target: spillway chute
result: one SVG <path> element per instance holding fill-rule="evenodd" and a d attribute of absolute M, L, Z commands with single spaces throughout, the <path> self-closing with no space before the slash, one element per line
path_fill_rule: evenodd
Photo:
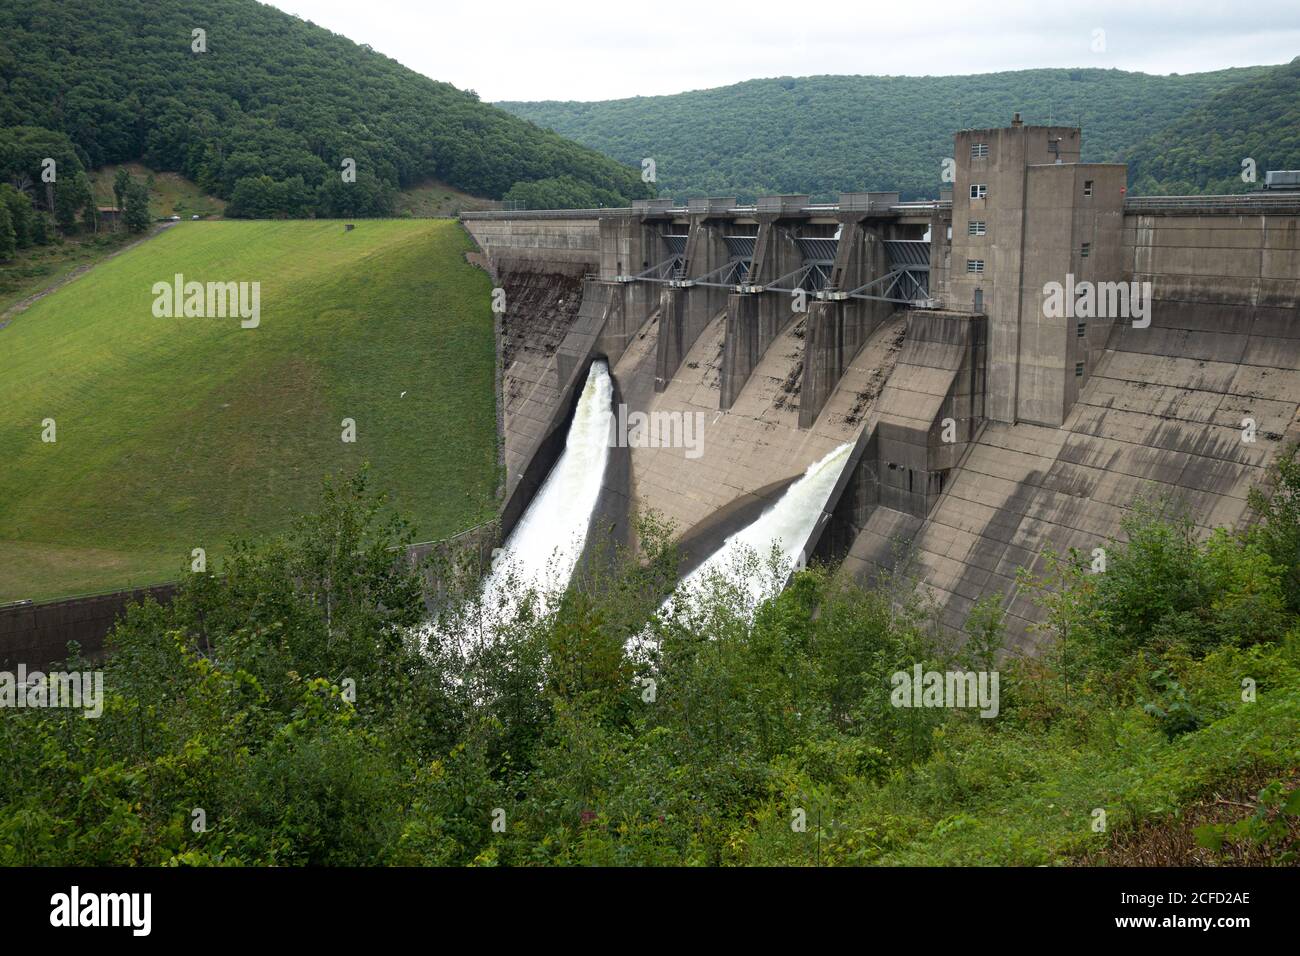
<path fill-rule="evenodd" d="M 514 620 L 526 606 L 539 615 L 551 610 L 563 596 L 587 542 L 592 516 L 599 498 L 610 454 L 610 423 L 613 383 L 607 363 L 600 360 L 592 363 L 570 425 L 564 449 L 503 546 L 497 553 L 474 603 L 460 612 L 451 627 L 462 646 L 469 637 L 479 640 L 488 639 L 497 628 Z"/>
<path fill-rule="evenodd" d="M 843 443 L 814 464 L 753 522 L 728 537 L 718 549 L 679 583 L 671 596 L 662 603 L 659 613 L 662 618 L 683 616 L 688 620 L 707 611 L 707 595 L 721 596 L 726 603 L 750 618 L 763 602 L 777 595 L 798 563 L 853 449 L 852 443 Z M 643 645 L 650 639 L 644 633 L 631 644 Z"/>

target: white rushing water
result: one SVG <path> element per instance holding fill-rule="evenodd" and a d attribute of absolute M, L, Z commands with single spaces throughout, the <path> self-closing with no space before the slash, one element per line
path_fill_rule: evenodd
<path fill-rule="evenodd" d="M 727 538 L 720 548 L 681 581 L 661 610 L 668 611 L 685 602 L 688 609 L 710 579 L 720 575 L 743 585 L 742 597 L 746 600 L 750 614 L 763 601 L 773 596 L 795 565 L 814 528 L 847 461 L 853 445 L 846 442 L 816 462 L 752 523 Z M 774 544 L 778 552 L 778 567 L 772 569 L 769 560 Z"/>
<path fill-rule="evenodd" d="M 586 543 L 590 522 L 600 491 L 609 456 L 612 383 L 607 363 L 598 360 L 591 367 L 567 435 L 565 448 L 511 534 L 484 583 L 481 600 L 484 612 L 503 620 L 513 616 L 519 600 L 530 588 L 536 591 L 543 608 L 564 592 Z"/>

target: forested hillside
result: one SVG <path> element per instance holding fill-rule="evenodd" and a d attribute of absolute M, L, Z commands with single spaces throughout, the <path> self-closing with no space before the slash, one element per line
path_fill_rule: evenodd
<path fill-rule="evenodd" d="M 585 204 L 620 203 L 648 193 L 636 171 L 479 101 L 474 94 L 424 77 L 365 46 L 251 0 L 0 0 L 0 128 L 36 127 L 70 137 L 83 167 L 138 160 L 155 170 L 180 172 L 231 204 L 227 215 L 388 215 L 395 190 L 433 178 L 470 194 L 498 198 L 526 189 L 535 202 L 546 202 L 551 187 L 578 193 Z M 12 155 L 13 130 L 0 138 L 0 163 L 5 181 L 23 176 L 40 183 L 38 167 L 11 168 L 31 157 Z M 342 162 L 356 160 L 356 181 L 344 183 Z"/>
<path fill-rule="evenodd" d="M 1005 125 L 1017 109 L 1027 122 L 1080 124 L 1084 129 L 1084 159 L 1112 162 L 1153 130 L 1170 123 L 1236 83 L 1266 75 L 1270 67 L 1255 67 L 1198 74 L 1160 76 L 1101 69 L 1044 69 L 965 76 L 822 76 L 756 80 L 711 90 L 601 102 L 505 102 L 501 107 L 630 164 L 654 157 L 661 195 L 740 195 L 787 192 L 823 195 L 853 189 L 900 190 L 906 199 L 936 195 L 942 159 L 951 153 L 953 131 L 964 127 Z"/>
<path fill-rule="evenodd" d="M 1300 169 L 1300 57 L 1287 64 L 1219 93 L 1204 105 L 1138 144 L 1127 156 L 1130 180 L 1136 193 L 1158 194 L 1231 193 L 1259 189 L 1267 169 Z M 1254 159 L 1256 182 L 1243 181 L 1243 161 Z"/>

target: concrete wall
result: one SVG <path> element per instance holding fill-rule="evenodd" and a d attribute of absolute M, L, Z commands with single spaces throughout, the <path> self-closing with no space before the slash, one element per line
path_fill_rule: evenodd
<path fill-rule="evenodd" d="M 1124 167 L 1078 163 L 1082 136 L 1077 128 L 1014 125 L 1008 128 L 961 131 L 954 138 L 956 169 L 952 215 L 951 267 L 941 291 L 948 309 L 973 310 L 978 291 L 989 321 L 989 418 L 998 421 L 1029 421 L 1060 425 L 1077 389 L 1064 320 L 1046 321 L 1042 315 L 1043 285 L 1050 280 L 1064 283 L 1066 274 L 1114 269 L 1108 278 L 1119 279 L 1114 247 L 1118 244 Z M 1085 240 L 1101 258 L 1087 263 L 1079 254 Z M 970 235 L 971 221 L 984 222 L 984 235 Z M 1083 198 L 1083 182 L 1097 180 L 1092 196 Z M 971 197 L 971 186 L 986 186 L 984 198 Z M 984 262 L 982 275 L 968 271 L 974 261 Z M 987 147 L 987 156 L 972 156 L 973 146 Z"/>
<path fill-rule="evenodd" d="M 1018 567 L 1042 569 L 1044 550 L 1089 552 L 1122 537 L 1121 521 L 1136 500 L 1166 496 L 1184 507 L 1204 534 L 1218 526 L 1239 527 L 1249 520 L 1247 492 L 1260 483 L 1279 449 L 1300 435 L 1300 211 L 1293 215 L 1190 214 L 1128 214 L 1123 217 L 1122 278 L 1152 282 L 1155 296 L 1149 328 L 1118 321 L 1099 346 L 1090 327 L 1086 341 L 1090 373 L 1059 426 L 989 422 L 975 439 L 919 528 L 896 522 L 892 529 L 907 539 L 909 568 L 938 602 L 943 623 L 957 634 L 975 600 L 999 594 L 1007 611 L 1012 651 L 1034 653 L 1044 636 L 1030 629 L 1042 612 L 1015 584 Z M 885 507 L 880 507 L 856 541 L 844 568 L 867 581 L 889 569 Z M 1242 419 L 1257 421 L 1256 442 L 1242 442 Z"/>
<path fill-rule="evenodd" d="M 500 317 L 503 449 L 506 478 L 504 493 L 507 499 L 513 494 L 537 448 L 548 433 L 561 400 L 562 385 L 558 365 L 561 346 L 579 322 L 588 283 L 582 279 L 587 267 L 580 263 L 549 263 L 539 259 L 527 260 L 510 259 L 494 268 L 494 280 L 506 293 L 506 312 Z"/>
<path fill-rule="evenodd" d="M 129 605 L 151 598 L 161 604 L 170 603 L 179 588 L 175 583 L 48 602 L 0 606 L 0 669 L 12 671 L 20 662 L 35 670 L 66 658 L 69 641 L 79 642 L 81 655 L 94 661 L 106 655 L 105 639 Z M 426 604 L 431 608 L 456 577 L 478 577 L 490 567 L 492 549 L 500 544 L 500 523 L 494 520 L 444 540 L 410 545 L 405 558 L 413 566 L 429 562 L 424 572 Z"/>
<path fill-rule="evenodd" d="M 894 510 L 924 518 L 941 493 L 947 473 L 956 466 L 983 419 L 984 397 L 984 317 L 965 313 L 930 311 L 908 313 L 908 325 L 902 354 L 878 404 L 880 503 Z"/>
<path fill-rule="evenodd" d="M 123 614 L 127 605 L 150 597 L 162 603 L 170 601 L 176 589 L 176 585 L 165 584 L 151 587 L 43 603 L 28 603 L 0 607 L 0 669 L 12 671 L 20 661 L 31 667 L 42 667 L 66 657 L 68 641 L 78 641 L 81 655 L 93 659 L 102 655 L 105 637 L 118 617 Z"/>
<path fill-rule="evenodd" d="M 770 345 L 794 317 L 789 297 L 778 293 L 737 293 L 728 296 L 727 307 L 728 312 L 720 389 L 720 409 L 731 408 Z M 755 246 L 755 253 L 746 281 L 747 285 L 759 285 L 772 281 L 797 269 L 803 261 L 789 224 L 779 222 L 771 215 L 760 217 Z"/>
<path fill-rule="evenodd" d="M 1121 229 L 1126 166 L 1110 164 L 1031 165 L 1026 172 L 1026 203 L 1021 294 L 1018 306 L 1018 368 L 1012 381 L 996 383 L 995 391 L 1009 386 L 1015 399 L 1013 420 L 1060 426 L 1092 369 L 1086 342 L 1103 347 L 1114 318 L 1047 316 L 1044 290 L 1050 282 L 1066 286 L 1071 275 L 1077 282 L 1106 282 L 1122 280 Z M 1077 334 L 1079 321 L 1084 321 L 1086 334 L 1082 344 Z M 1083 362 L 1083 375 L 1078 375 L 1077 362 Z M 993 311 L 989 313 L 996 321 L 1004 317 Z"/>
<path fill-rule="evenodd" d="M 856 299 L 812 301 L 808 313 L 808 328 L 803 391 L 801 396 L 800 427 L 811 427 L 845 370 L 870 335 L 895 309 L 894 304 Z M 890 271 L 880 232 L 857 221 L 844 221 L 831 274 L 831 287 L 845 293 Z"/>
<path fill-rule="evenodd" d="M 499 264 L 512 260 L 521 262 L 548 265 L 563 265 L 580 264 L 593 274 L 601 266 L 599 221 L 593 218 L 532 220 L 524 219 L 464 219 L 463 224 L 485 254 Z"/>
<path fill-rule="evenodd" d="M 726 306 L 728 291 L 722 288 L 696 285 L 664 288 L 661 294 L 659 308 L 659 347 L 655 386 L 657 391 L 663 391 L 678 371 L 684 358 L 704 330 Z M 706 216 L 692 216 L 685 256 L 685 280 L 705 277 L 729 262 L 729 252 L 724 241 L 723 221 Z"/>
<path fill-rule="evenodd" d="M 1291 309 L 1300 298 L 1300 199 L 1295 214 L 1237 214 L 1227 211 L 1186 214 L 1158 213 L 1129 213 L 1123 218 L 1122 253 L 1123 266 L 1133 280 L 1152 280 L 1158 297 L 1168 302 L 1179 301 Z"/>

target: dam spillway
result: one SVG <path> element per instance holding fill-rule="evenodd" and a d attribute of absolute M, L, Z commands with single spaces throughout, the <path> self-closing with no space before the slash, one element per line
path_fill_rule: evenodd
<path fill-rule="evenodd" d="M 846 442 L 815 463 L 755 520 L 727 538 L 722 546 L 683 579 L 663 606 L 664 610 L 687 609 L 709 588 L 711 580 L 718 576 L 741 583 L 740 597 L 746 613 L 751 615 L 762 602 L 774 596 L 791 573 L 798 568 L 806 545 L 848 459 L 853 446 Z"/>
<path fill-rule="evenodd" d="M 533 449 L 572 392 L 572 375 L 594 355 L 607 357 L 629 410 L 704 417 L 703 455 L 672 448 L 630 448 L 621 495 L 630 514 L 658 513 L 673 522 L 682 541 L 717 545 L 717 531 L 770 505 L 791 479 L 847 441 L 855 447 L 806 552 L 867 583 L 905 571 L 932 596 L 941 626 L 958 636 L 974 602 L 994 595 L 1007 615 L 1009 648 L 1034 652 L 1043 611 L 1017 583 L 1019 568 L 1041 569 L 1047 550 L 1089 552 L 1123 536 L 1123 515 L 1139 496 L 1167 496 L 1182 503 L 1201 531 L 1249 522 L 1248 498 L 1282 448 L 1300 438 L 1300 194 L 1175 197 L 1129 197 L 1123 164 L 1080 162 L 1081 129 L 1023 124 L 1016 118 L 1009 127 L 963 130 L 953 138 L 954 182 L 936 201 L 900 202 L 896 193 L 842 193 L 836 203 L 812 203 L 807 196 L 640 201 L 629 208 L 465 213 L 462 222 L 499 273 L 582 275 L 581 303 L 564 328 L 542 316 L 560 340 L 550 352 L 505 370 L 519 404 L 506 410 L 507 461 L 521 484 Z M 1098 285 L 1136 284 L 1149 287 L 1140 311 L 1063 317 L 1045 307 L 1048 286 L 1076 281 Z"/>
<path fill-rule="evenodd" d="M 586 546 L 590 525 L 610 457 L 609 424 L 613 389 L 608 365 L 602 361 L 592 362 L 576 406 L 562 453 L 492 563 L 493 567 L 484 581 L 480 601 L 484 614 L 499 621 L 514 617 L 522 598 L 531 591 L 543 607 L 548 607 L 563 593 Z"/>

